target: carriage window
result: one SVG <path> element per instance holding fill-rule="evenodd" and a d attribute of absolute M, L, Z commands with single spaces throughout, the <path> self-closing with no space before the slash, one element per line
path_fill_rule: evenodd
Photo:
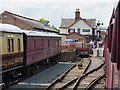
<path fill-rule="evenodd" d="M 35 49 L 35 40 L 33 40 L 33 49 Z"/>
<path fill-rule="evenodd" d="M 0 37 L 3 37 L 4 36 L 2 32 L 0 32 Z"/>
<path fill-rule="evenodd" d="M 8 52 L 14 52 L 14 40 L 12 39 L 8 39 Z"/>
<path fill-rule="evenodd" d="M 11 50 L 10 45 L 10 39 L 8 39 L 8 52 L 12 51 Z"/>
<path fill-rule="evenodd" d="M 41 45 L 41 50 L 43 50 L 43 42 L 44 40 L 42 38 Z"/>
<path fill-rule="evenodd" d="M 48 49 L 50 46 L 50 40 L 48 40 Z"/>
<path fill-rule="evenodd" d="M 20 51 L 20 39 L 18 39 L 18 51 Z"/>
<path fill-rule="evenodd" d="M 12 44 L 11 48 L 11 52 L 14 52 L 14 41 L 15 40 L 11 39 L 11 46 Z"/>
<path fill-rule="evenodd" d="M 57 40 L 57 46 L 59 46 L 59 40 Z"/>

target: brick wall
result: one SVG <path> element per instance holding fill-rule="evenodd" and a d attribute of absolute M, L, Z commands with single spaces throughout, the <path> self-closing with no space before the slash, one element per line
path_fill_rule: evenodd
<path fill-rule="evenodd" d="M 13 17 L 10 15 L 6 13 L 2 13 L 1 15 L 0 13 L 0 23 L 11 24 L 17 26 L 22 29 L 28 29 L 29 30 L 33 28 L 31 27 L 22 21 L 14 17 Z M 5 17 L 4 18 L 4 16 L 5 16 Z"/>

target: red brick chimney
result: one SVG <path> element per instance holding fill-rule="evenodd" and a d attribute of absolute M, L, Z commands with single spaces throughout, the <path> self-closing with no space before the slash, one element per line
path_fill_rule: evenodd
<path fill-rule="evenodd" d="M 76 20 L 80 18 L 80 13 L 79 9 L 76 9 L 75 14 L 75 20 Z"/>

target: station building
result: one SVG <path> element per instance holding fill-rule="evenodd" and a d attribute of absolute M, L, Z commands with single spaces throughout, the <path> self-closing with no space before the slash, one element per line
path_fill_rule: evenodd
<path fill-rule="evenodd" d="M 64 43 L 63 39 L 64 41 L 64 39 L 69 37 L 67 37 L 70 33 L 77 32 L 75 33 L 79 34 L 80 37 L 77 36 L 76 35 L 74 36 L 70 35 L 71 37 L 68 38 L 77 37 L 75 39 L 75 41 L 80 41 L 80 38 L 82 39 L 81 36 L 83 37 L 83 41 L 85 37 L 90 38 L 92 40 L 94 40 L 96 36 L 96 19 L 93 18 L 89 19 L 85 19 L 80 16 L 80 12 L 79 9 L 76 9 L 75 14 L 75 18 L 62 18 L 61 21 L 60 30 L 60 34 L 62 38 L 62 43 Z"/>

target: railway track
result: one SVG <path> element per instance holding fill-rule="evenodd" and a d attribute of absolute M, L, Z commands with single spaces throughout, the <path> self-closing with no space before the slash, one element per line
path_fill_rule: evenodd
<path fill-rule="evenodd" d="M 56 89 L 60 90 L 67 89 L 69 88 L 74 90 L 82 88 L 82 89 L 84 88 L 86 90 L 92 88 L 93 88 L 93 86 L 97 84 L 102 78 L 103 80 L 104 74 L 103 69 L 104 63 L 102 62 L 98 62 L 96 63 L 96 61 L 95 60 L 87 59 L 85 60 L 84 58 L 83 63 L 83 68 L 81 69 L 79 69 L 75 66 L 71 68 L 62 75 L 56 79 L 53 83 L 46 88 L 46 90 L 52 89 Z M 96 64 L 98 63 L 100 64 Z"/>
<path fill-rule="evenodd" d="M 84 90 L 88 90 L 93 89 L 96 84 L 98 84 L 98 82 L 102 79 L 103 79 L 105 74 L 101 74 L 101 75 L 91 81 L 84 89 Z M 101 88 L 100 86 L 99 88 Z"/>
<path fill-rule="evenodd" d="M 91 63 L 91 59 L 86 59 L 84 60 L 83 61 L 83 67 L 80 69 L 75 65 L 70 68 L 70 69 L 65 72 L 50 84 L 46 89 L 46 90 L 53 89 L 59 89 L 57 88 L 61 89 L 74 82 L 78 79 L 78 77 L 86 72 Z"/>
<path fill-rule="evenodd" d="M 96 85 L 98 81 L 102 79 L 104 77 L 104 73 L 102 71 L 104 70 L 102 69 L 104 64 L 102 64 L 100 65 L 94 69 L 93 69 L 79 77 L 79 78 L 73 86 L 73 88 L 72 86 L 73 90 L 79 89 L 83 89 L 87 90 L 92 88 L 92 86 L 93 88 L 95 84 Z"/>

